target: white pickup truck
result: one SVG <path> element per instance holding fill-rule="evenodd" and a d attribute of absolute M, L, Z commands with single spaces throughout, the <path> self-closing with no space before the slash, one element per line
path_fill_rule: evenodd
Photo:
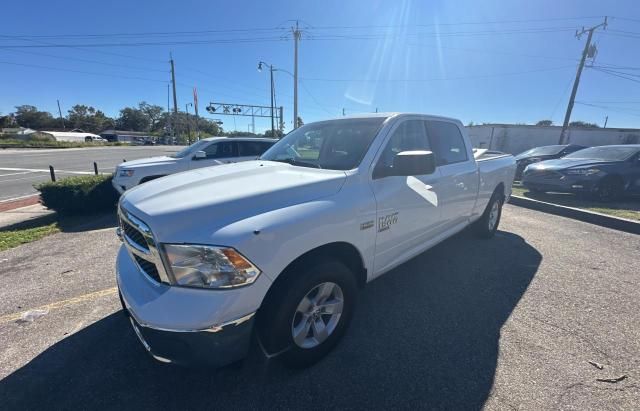
<path fill-rule="evenodd" d="M 483 237 L 491 237 L 497 230 L 504 201 L 509 197 L 516 166 L 513 156 L 480 150 L 474 153 L 463 125 L 458 120 L 417 114 L 374 114 L 307 124 L 290 133 L 261 156 L 260 160 L 200 169 L 144 184 L 123 194 L 119 206 L 121 247 L 117 260 L 117 280 L 122 303 L 141 342 L 155 359 L 165 362 L 223 365 L 245 357 L 253 334 L 266 352 L 293 366 L 306 366 L 320 359 L 338 342 L 349 324 L 355 307 L 359 287 L 469 226 Z"/>
<path fill-rule="evenodd" d="M 213 137 L 200 140 L 178 152 L 171 155 L 139 159 L 119 164 L 116 168 L 112 182 L 115 189 L 121 194 L 128 189 L 139 184 L 172 174 L 193 169 L 243 161 L 254 160 L 273 145 L 278 139 L 252 138 L 237 138 Z"/>

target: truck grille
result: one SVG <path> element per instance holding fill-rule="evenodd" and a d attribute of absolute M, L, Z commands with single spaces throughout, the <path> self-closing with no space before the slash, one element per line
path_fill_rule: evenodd
<path fill-rule="evenodd" d="M 140 247 L 148 251 L 149 250 L 147 242 L 144 236 L 134 227 L 126 221 L 121 218 L 121 226 L 125 235 L 132 241 Z"/>
<path fill-rule="evenodd" d="M 156 282 L 163 283 L 169 283 L 169 281 L 160 257 L 154 237 L 150 229 L 145 223 L 122 208 L 120 206 L 119 211 L 119 219 L 120 229 L 123 235 L 121 237 L 130 255 L 135 262 L 140 271 Z"/>
<path fill-rule="evenodd" d="M 157 268 L 155 264 L 134 254 L 134 258 L 139 267 L 143 270 L 142 271 L 154 280 L 158 282 L 162 282 L 161 281 Z"/>
<path fill-rule="evenodd" d="M 556 179 L 563 176 L 559 173 L 555 171 L 549 170 L 526 170 L 528 171 L 524 174 L 528 177 L 533 177 L 543 179 Z"/>

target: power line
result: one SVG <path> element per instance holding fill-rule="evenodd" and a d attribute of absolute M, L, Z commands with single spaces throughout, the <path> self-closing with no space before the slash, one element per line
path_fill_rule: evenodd
<path fill-rule="evenodd" d="M 438 81 L 459 80 L 496 77 L 527 74 L 531 73 L 544 72 L 564 69 L 576 67 L 573 65 L 567 65 L 565 66 L 537 69 L 522 71 L 490 74 L 466 76 L 417 79 L 364 79 L 350 78 L 352 79 L 338 78 L 334 79 L 330 78 L 301 78 L 301 80 L 308 81 L 333 82 L 375 82 L 373 83 L 382 82 L 423 82 Z"/>
<path fill-rule="evenodd" d="M 48 57 L 71 61 L 76 61 L 110 66 L 135 70 L 150 71 L 166 73 L 169 71 L 165 70 L 157 69 L 146 67 L 139 67 L 126 65 L 122 64 L 112 63 L 105 61 L 87 59 L 75 57 L 62 56 L 38 52 L 15 49 L 10 49 L 5 51 L 7 51 L 28 54 Z M 0 46 L 0 50 L 5 47 Z"/>
<path fill-rule="evenodd" d="M 616 72 L 611 70 L 602 69 L 595 67 L 592 68 L 592 69 L 606 74 L 624 79 L 628 80 L 633 82 L 640 83 L 640 80 L 628 77 L 625 75 L 617 74 L 620 72 Z"/>
<path fill-rule="evenodd" d="M 576 104 L 598 108 L 604 109 L 629 115 L 634 116 L 640 117 L 640 114 L 631 113 L 624 110 L 628 110 L 625 108 L 613 107 L 587 103 L 580 102 L 576 102 Z"/>
<path fill-rule="evenodd" d="M 0 64 L 12 65 L 50 70 L 71 72 L 85 74 L 118 78 L 127 79 L 148 81 L 166 83 L 168 82 L 166 80 L 162 80 L 145 78 L 141 77 L 127 76 L 115 74 L 104 73 L 85 71 L 46 66 L 30 64 L 4 61 L 0 61 Z"/>
<path fill-rule="evenodd" d="M 37 41 L 24 37 L 0 35 L 0 37 L 5 37 L 38 43 L 39 44 L 11 44 L 1 46 L 8 49 L 19 48 L 98 48 L 121 47 L 134 47 L 180 45 L 223 44 L 233 44 L 275 42 L 281 42 L 287 40 L 281 36 L 262 37 L 223 38 L 213 39 L 185 40 L 148 41 L 126 42 L 82 43 L 65 44 Z M 571 27 L 551 27 L 549 28 L 517 29 L 451 32 L 384 33 L 364 34 L 328 34 L 308 37 L 307 40 L 320 41 L 365 40 L 375 40 L 388 39 L 394 37 L 403 39 L 407 37 L 417 37 L 421 38 L 430 37 L 434 38 L 468 36 L 499 35 L 528 34 L 551 33 L 573 31 Z"/>
<path fill-rule="evenodd" d="M 258 33 L 281 32 L 286 30 L 286 27 L 278 26 L 274 27 L 218 29 L 214 30 L 169 31 L 133 32 L 99 33 L 88 33 L 80 34 L 76 33 L 60 34 L 30 35 L 24 35 L 16 36 L 24 39 L 57 39 L 127 37 L 190 36 L 199 36 L 209 34 L 250 33 Z M 314 30 L 348 30 L 414 28 L 440 27 L 475 25 L 513 24 L 534 23 L 568 21 L 583 20 L 599 18 L 602 16 L 589 16 L 587 17 L 572 17 L 529 19 L 497 20 L 479 21 L 453 22 L 422 24 L 377 25 L 312 26 L 307 27 Z"/>

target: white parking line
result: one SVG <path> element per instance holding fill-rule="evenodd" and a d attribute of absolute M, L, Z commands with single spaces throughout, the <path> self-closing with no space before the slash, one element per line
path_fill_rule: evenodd
<path fill-rule="evenodd" d="M 25 172 L 20 172 L 4 174 L 0 174 L 0 178 L 3 177 L 15 175 L 22 175 L 32 173 L 31 171 L 23 171 Z"/>
<path fill-rule="evenodd" d="M 16 168 L 0 168 L 0 171 L 15 171 L 36 172 L 49 172 L 49 169 L 38 169 Z M 76 174 L 81 175 L 86 175 L 95 174 L 92 172 L 77 171 L 61 170 L 57 170 L 56 168 L 55 172 L 58 173 Z"/>

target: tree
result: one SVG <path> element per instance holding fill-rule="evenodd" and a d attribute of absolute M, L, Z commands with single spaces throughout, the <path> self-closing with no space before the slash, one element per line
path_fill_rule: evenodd
<path fill-rule="evenodd" d="M 148 116 L 141 110 L 137 108 L 130 107 L 126 107 L 120 110 L 120 115 L 116 122 L 116 127 L 123 130 L 132 131 L 150 131 L 150 121 Z"/>
<path fill-rule="evenodd" d="M 304 124 L 304 123 L 301 117 L 299 115 L 297 119 L 298 127 L 305 125 Z"/>
<path fill-rule="evenodd" d="M 19 126 L 39 130 L 44 130 L 52 128 L 55 128 L 56 124 L 57 123 L 49 112 L 39 111 L 36 106 L 28 105 L 23 105 L 19 106 L 16 106 L 16 110 L 14 114 L 15 121 Z"/>
<path fill-rule="evenodd" d="M 109 118 L 102 111 L 97 110 L 93 107 L 84 105 L 74 105 L 68 112 L 67 120 L 71 127 L 94 133 L 98 133 L 109 127 L 113 127 L 114 123 L 113 119 Z"/>
<path fill-rule="evenodd" d="M 536 123 L 536 126 L 551 126 L 553 125 L 553 121 L 551 120 L 541 120 Z"/>
<path fill-rule="evenodd" d="M 569 126 L 574 127 L 594 128 L 598 128 L 600 127 L 599 125 L 595 123 L 591 123 L 582 121 L 574 121 L 569 123 Z"/>
<path fill-rule="evenodd" d="M 0 116 L 0 128 L 7 128 L 15 126 L 15 121 L 14 117 L 10 115 L 5 115 L 7 116 Z"/>
<path fill-rule="evenodd" d="M 264 132 L 264 136 L 270 138 L 276 136 L 274 137 L 279 138 L 283 136 L 285 134 L 280 130 L 275 130 L 275 133 L 271 132 L 273 131 L 269 129 Z"/>
<path fill-rule="evenodd" d="M 161 106 L 157 105 L 151 105 L 144 101 L 141 101 L 138 106 L 139 110 L 147 116 L 149 123 L 149 127 L 151 131 L 158 131 L 158 124 L 163 114 L 164 110 Z"/>

